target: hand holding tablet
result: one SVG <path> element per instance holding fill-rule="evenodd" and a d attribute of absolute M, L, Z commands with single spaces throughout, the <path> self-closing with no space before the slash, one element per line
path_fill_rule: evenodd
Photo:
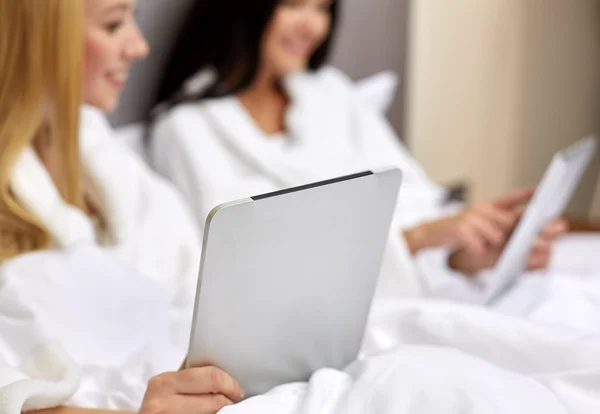
<path fill-rule="evenodd" d="M 571 146 L 555 154 L 521 219 L 503 251 L 492 273 L 486 296 L 486 303 L 493 302 L 507 289 L 514 283 L 518 276 L 525 272 L 527 258 L 539 233 L 547 223 L 561 215 L 577 187 L 584 173 L 594 156 L 597 148 L 597 139 L 591 136 L 582 139 Z"/>

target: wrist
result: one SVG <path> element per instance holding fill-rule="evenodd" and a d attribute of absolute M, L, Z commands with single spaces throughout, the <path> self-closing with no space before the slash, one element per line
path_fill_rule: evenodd
<path fill-rule="evenodd" d="M 403 235 L 410 251 L 411 255 L 413 255 L 426 248 L 431 247 L 427 235 L 427 230 L 425 229 L 425 225 L 422 224 L 403 231 Z"/>

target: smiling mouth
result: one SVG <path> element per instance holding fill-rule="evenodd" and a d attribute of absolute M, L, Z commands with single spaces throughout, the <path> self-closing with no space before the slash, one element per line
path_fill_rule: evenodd
<path fill-rule="evenodd" d="M 110 84 L 114 86 L 115 88 L 122 89 L 126 83 L 128 79 L 128 72 L 126 71 L 121 71 L 119 72 L 114 72 L 108 73 L 107 77 L 106 77 Z"/>

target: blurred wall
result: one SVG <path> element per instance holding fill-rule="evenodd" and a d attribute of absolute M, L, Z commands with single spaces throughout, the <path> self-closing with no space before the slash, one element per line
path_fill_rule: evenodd
<path fill-rule="evenodd" d="M 439 0 L 413 1 L 411 12 L 407 130 L 407 139 L 412 150 L 434 179 L 443 182 L 466 180 L 472 184 L 472 199 L 479 200 L 499 195 L 515 187 L 534 185 L 541 177 L 553 153 L 582 136 L 592 132 L 600 136 L 600 0 L 454 0 L 450 2 Z M 597 159 L 587 175 L 570 208 L 571 213 L 587 214 L 591 204 L 600 165 Z"/>
<path fill-rule="evenodd" d="M 332 63 L 343 70 L 355 80 L 383 70 L 392 70 L 398 74 L 400 82 L 395 101 L 390 109 L 389 118 L 397 131 L 402 134 L 404 129 L 405 65 L 406 66 L 409 7 L 410 0 L 342 0 L 342 21 L 337 35 L 336 48 L 332 57 Z"/>

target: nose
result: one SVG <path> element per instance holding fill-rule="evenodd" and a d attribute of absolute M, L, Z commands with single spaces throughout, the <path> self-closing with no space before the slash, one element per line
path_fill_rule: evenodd
<path fill-rule="evenodd" d="M 145 38 L 139 29 L 137 25 L 132 28 L 132 32 L 130 38 L 129 38 L 124 51 L 125 57 L 129 60 L 134 60 L 141 59 L 147 56 L 149 52 L 149 46 Z"/>

